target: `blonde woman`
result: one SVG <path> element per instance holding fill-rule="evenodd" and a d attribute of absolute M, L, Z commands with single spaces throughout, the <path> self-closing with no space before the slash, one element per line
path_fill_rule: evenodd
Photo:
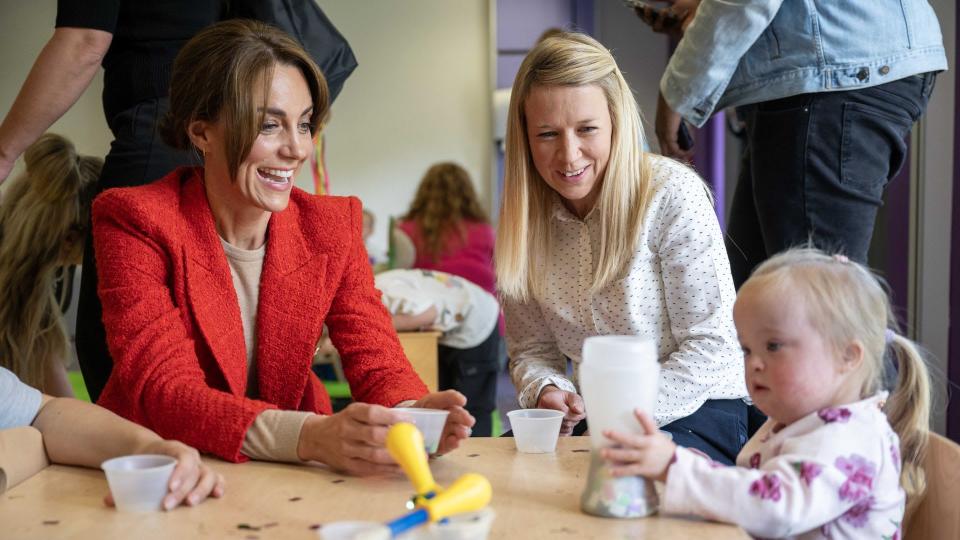
<path fill-rule="evenodd" d="M 496 271 L 505 311 L 511 375 L 522 406 L 557 409 L 566 412 L 562 433 L 582 433 L 585 410 L 574 377 L 566 376 L 566 357 L 578 367 L 583 340 L 590 335 L 627 334 L 648 336 L 655 342 L 662 368 L 655 422 L 681 445 L 699 449 L 720 462 L 731 463 L 748 436 L 748 415 L 742 358 L 731 316 L 735 295 L 723 241 L 709 195 L 700 178 L 687 167 L 669 159 L 641 152 L 644 141 L 637 105 L 611 54 L 598 42 L 583 34 L 567 33 L 540 41 L 523 61 L 513 87 L 508 126 L 504 193 L 496 246 Z"/>
<path fill-rule="evenodd" d="M 8 187 L 0 204 L 0 365 L 9 369 L 27 384 L 53 396 L 72 397 L 73 393 L 66 375 L 65 364 L 70 353 L 70 341 L 64 326 L 62 308 L 68 300 L 65 294 L 58 297 L 54 290 L 58 275 L 66 266 L 79 264 L 82 257 L 84 232 L 88 226 L 90 206 L 102 164 L 102 159 L 78 155 L 72 143 L 59 135 L 45 134 L 25 151 L 26 171 Z M 63 286 L 60 291 L 69 292 L 70 286 Z"/>

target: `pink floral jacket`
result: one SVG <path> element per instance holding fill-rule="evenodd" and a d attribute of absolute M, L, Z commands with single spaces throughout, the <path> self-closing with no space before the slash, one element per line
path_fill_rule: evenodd
<path fill-rule="evenodd" d="M 899 539 L 906 498 L 899 481 L 901 463 L 898 438 L 881 409 L 886 392 L 842 407 L 819 410 L 774 433 L 775 424 L 771 419 L 747 442 L 738 457 L 736 467 L 722 466 L 690 450 L 678 449 L 676 462 L 671 466 L 660 509 L 667 513 L 692 514 L 715 520 L 736 523 L 752 535 L 765 538 L 830 539 Z"/>

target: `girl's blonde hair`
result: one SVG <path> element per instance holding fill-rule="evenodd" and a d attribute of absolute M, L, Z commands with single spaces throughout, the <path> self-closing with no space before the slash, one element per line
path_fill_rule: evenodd
<path fill-rule="evenodd" d="M 55 275 L 62 266 L 79 262 L 96 184 L 103 162 L 98 158 L 78 155 L 72 143 L 59 135 L 45 134 L 27 149 L 24 156 L 27 171 L 8 185 L 0 205 L 0 364 L 15 373 L 24 382 L 43 391 L 49 382 L 45 380 L 48 367 L 67 358 L 69 340 L 64 325 L 59 301 L 54 294 Z"/>
<path fill-rule="evenodd" d="M 464 220 L 487 223 L 488 219 L 477 197 L 468 172 L 458 164 L 450 162 L 436 163 L 428 169 L 421 181 L 416 194 L 404 219 L 413 221 L 419 229 L 424 244 L 417 249 L 424 249 L 427 255 L 436 261 L 451 248 L 450 243 L 452 235 L 459 235 L 461 242 L 466 242 L 466 230 Z"/>
<path fill-rule="evenodd" d="M 861 370 L 863 377 L 860 395 L 865 398 L 884 388 L 884 355 L 889 346 L 897 361 L 898 381 L 884 408 L 889 420 L 900 439 L 902 462 L 901 482 L 908 496 L 908 508 L 917 503 L 926 486 L 922 465 L 926 450 L 929 429 L 930 389 L 926 364 L 916 344 L 899 333 L 884 283 L 865 267 L 840 255 L 831 256 L 813 248 L 790 249 L 766 261 L 757 268 L 747 283 L 788 287 L 804 298 L 809 319 L 821 334 L 841 351 L 855 341 L 863 347 L 864 360 Z"/>
<path fill-rule="evenodd" d="M 603 90 L 612 124 L 611 152 L 603 178 L 597 203 L 600 221 L 599 260 L 593 276 L 591 290 L 597 291 L 626 273 L 638 241 L 650 194 L 650 166 L 643 151 L 644 137 L 636 101 L 610 52 L 592 37 L 577 33 L 562 32 L 537 43 L 521 64 L 513 86 L 508 116 L 504 188 L 495 250 L 497 281 L 503 295 L 521 300 L 542 292 L 545 266 L 551 249 L 551 214 L 555 194 L 536 170 L 530 151 L 524 105 L 534 86 L 596 86 Z"/>

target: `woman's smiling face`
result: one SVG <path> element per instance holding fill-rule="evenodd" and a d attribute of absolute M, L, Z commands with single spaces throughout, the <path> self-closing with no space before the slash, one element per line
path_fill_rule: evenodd
<path fill-rule="evenodd" d="M 607 100 L 601 88 L 595 85 L 573 86 L 537 86 L 532 87 L 524 105 L 528 138 L 532 159 L 537 170 L 546 183 L 562 197 L 567 208 L 580 217 L 586 216 L 594 206 L 599 195 L 606 167 L 610 156 L 612 135 L 612 125 Z"/>

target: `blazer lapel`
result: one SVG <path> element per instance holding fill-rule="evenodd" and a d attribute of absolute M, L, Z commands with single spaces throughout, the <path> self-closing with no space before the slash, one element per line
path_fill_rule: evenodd
<path fill-rule="evenodd" d="M 181 208 L 186 224 L 186 230 L 184 235 L 186 295 L 198 326 L 213 356 L 214 361 L 222 372 L 232 394 L 242 396 L 246 394 L 247 378 L 247 367 L 245 344 L 238 300 L 227 260 L 217 232 L 201 178 L 197 175 L 185 183 L 181 197 Z"/>
<path fill-rule="evenodd" d="M 324 293 L 327 264 L 327 254 L 313 252 L 299 225 L 299 213 L 295 201 L 291 200 L 289 207 L 282 212 L 273 214 L 269 225 L 265 260 L 261 277 L 257 321 L 257 358 L 259 393 L 261 398 L 284 409 L 298 410 L 306 386 L 315 349 L 329 303 L 330 294 Z"/>

